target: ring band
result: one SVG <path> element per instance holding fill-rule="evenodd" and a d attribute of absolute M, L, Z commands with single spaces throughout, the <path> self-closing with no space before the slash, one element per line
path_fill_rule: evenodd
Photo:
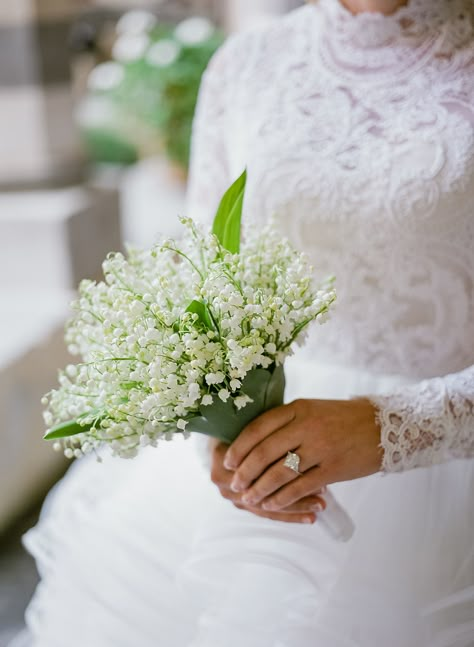
<path fill-rule="evenodd" d="M 288 451 L 286 458 L 284 462 L 284 466 L 290 469 L 299 475 L 303 474 L 299 470 L 300 460 L 301 462 L 300 456 L 294 452 Z"/>

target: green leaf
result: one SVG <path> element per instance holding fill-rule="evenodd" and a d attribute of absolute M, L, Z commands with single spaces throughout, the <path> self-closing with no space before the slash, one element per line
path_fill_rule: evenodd
<path fill-rule="evenodd" d="M 48 433 L 44 435 L 44 440 L 52 440 L 75 436 L 89 431 L 93 427 L 93 423 L 82 425 L 76 420 L 72 420 L 67 422 L 63 423 L 52 428 Z"/>
<path fill-rule="evenodd" d="M 265 395 L 264 409 L 265 411 L 279 406 L 283 403 L 283 399 L 285 388 L 285 377 L 283 364 L 274 368 L 272 375 L 268 383 Z"/>
<path fill-rule="evenodd" d="M 44 435 L 43 440 L 52 440 L 70 437 L 78 435 L 82 433 L 86 433 L 99 424 L 105 417 L 102 412 L 92 411 L 77 418 L 60 424 L 50 429 L 50 431 Z M 86 423 L 82 422 L 86 417 L 90 417 L 91 414 L 96 416 L 92 422 Z"/>
<path fill-rule="evenodd" d="M 247 172 L 245 171 L 232 185 L 226 192 L 222 199 L 216 214 L 213 225 L 213 231 L 224 248 L 233 254 L 240 252 L 241 220 L 242 212 L 247 176 Z"/>
<path fill-rule="evenodd" d="M 207 305 L 201 301 L 193 300 L 190 304 L 186 310 L 186 312 L 197 314 L 201 323 L 205 326 L 206 329 L 211 330 L 215 328 L 213 320 L 211 314 Z"/>
<path fill-rule="evenodd" d="M 246 405 L 243 409 L 237 410 L 233 403 L 233 399 L 229 398 L 226 402 L 222 402 L 217 395 L 213 395 L 213 404 L 200 407 L 200 416 L 196 416 L 190 419 L 186 431 L 200 433 L 220 440 L 230 445 L 251 421 L 269 409 L 283 404 L 285 384 L 283 367 L 279 366 L 272 371 L 265 369 L 255 369 L 248 373 L 242 384 L 241 391 L 251 397 L 253 401 Z"/>

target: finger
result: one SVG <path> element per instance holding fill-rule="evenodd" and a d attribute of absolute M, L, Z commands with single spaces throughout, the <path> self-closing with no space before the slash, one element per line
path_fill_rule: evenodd
<path fill-rule="evenodd" d="M 278 521 L 286 523 L 299 524 L 314 524 L 318 515 L 315 512 L 305 513 L 292 513 L 294 514 L 279 512 L 271 512 L 265 511 L 259 508 L 250 508 L 237 503 L 238 504 L 234 504 L 238 509 L 249 512 L 259 517 L 275 521 Z"/>
<path fill-rule="evenodd" d="M 326 502 L 322 496 L 309 496 L 304 498 L 285 508 L 282 512 L 290 514 L 300 513 L 298 514 L 313 513 L 318 513 L 323 511 L 326 507 Z"/>
<path fill-rule="evenodd" d="M 279 462 L 279 469 L 278 473 L 282 475 L 281 483 L 276 482 L 274 490 L 280 487 L 296 476 L 288 467 L 284 466 L 284 462 L 287 452 L 298 448 L 301 426 L 296 423 L 290 423 L 275 432 L 256 445 L 244 459 L 236 471 L 231 486 L 235 492 L 244 491 L 265 472 L 273 464 Z M 299 468 L 302 473 L 316 465 L 316 461 L 305 459 L 307 452 L 303 452 Z"/>
<path fill-rule="evenodd" d="M 282 488 L 262 502 L 262 508 L 269 511 L 278 511 L 284 509 L 309 495 L 316 490 L 321 489 L 325 484 L 325 470 L 319 467 L 316 467 L 311 469 L 303 475 L 284 486 Z"/>
<path fill-rule="evenodd" d="M 257 505 L 264 499 L 277 492 L 285 486 L 293 482 L 302 478 L 297 473 L 285 466 L 282 459 L 265 471 L 261 477 L 257 479 L 247 491 L 242 495 L 242 501 L 247 505 Z M 307 495 L 314 491 L 314 488 L 304 493 Z"/>
<path fill-rule="evenodd" d="M 326 509 L 326 502 L 322 496 L 309 496 L 279 511 L 281 514 L 317 514 L 325 509 Z M 240 501 L 240 505 L 250 510 L 256 510 L 265 511 L 261 506 L 252 507 L 250 506 L 245 506 Z"/>
<path fill-rule="evenodd" d="M 230 487 L 233 477 L 233 473 L 225 469 L 220 462 L 213 461 L 211 468 L 210 478 L 213 484 L 214 484 L 220 488 L 224 486 L 230 489 Z"/>
<path fill-rule="evenodd" d="M 210 477 L 212 482 L 220 488 L 223 486 L 229 487 L 233 477 L 233 473 L 225 468 L 223 463 L 223 459 L 228 446 L 222 443 L 219 443 L 212 448 L 212 461 Z"/>
<path fill-rule="evenodd" d="M 290 405 L 282 405 L 266 412 L 251 422 L 240 434 L 227 451 L 224 462 L 227 469 L 236 469 L 253 448 L 265 438 L 277 430 L 287 425 L 294 419 L 295 415 L 294 408 Z"/>
<path fill-rule="evenodd" d="M 326 503 L 323 497 L 323 493 L 319 494 L 315 494 L 315 493 L 287 507 L 281 511 L 284 514 L 294 514 L 296 513 L 301 515 L 306 514 L 318 513 L 325 509 Z M 220 493 L 223 498 L 232 502 L 237 507 L 243 509 L 248 509 L 252 511 L 269 512 L 258 506 L 254 507 L 246 505 L 242 502 L 242 497 L 225 488 L 220 488 Z"/>
<path fill-rule="evenodd" d="M 240 503 L 241 501 L 241 496 L 238 495 L 233 492 L 228 488 L 224 487 L 219 487 L 219 490 L 220 494 L 224 499 L 229 500 L 235 503 Z"/>

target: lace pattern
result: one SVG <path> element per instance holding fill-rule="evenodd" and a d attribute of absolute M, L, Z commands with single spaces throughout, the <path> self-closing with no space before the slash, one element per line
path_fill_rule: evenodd
<path fill-rule="evenodd" d="M 471 385 L 474 375 L 463 370 L 474 363 L 474 80 L 474 5 L 468 0 L 412 0 L 392 16 L 365 13 L 354 17 L 336 0 L 320 0 L 317 4 L 300 8 L 269 27 L 232 38 L 215 57 L 204 80 L 194 130 L 194 148 L 189 197 L 191 214 L 209 220 L 225 187 L 247 167 L 250 174 L 244 216 L 257 224 L 273 215 L 283 232 L 310 256 L 319 276 L 325 272 L 336 274 L 339 300 L 332 324 L 310 333 L 306 348 L 309 356 L 322 361 L 423 380 L 419 386 L 378 400 L 386 454 L 384 468 L 390 472 L 472 453 L 466 439 L 474 433 Z"/>
<path fill-rule="evenodd" d="M 449 59 L 464 46 L 469 46 L 473 33 L 472 13 L 473 7 L 465 0 L 411 0 L 407 6 L 403 6 L 392 16 L 388 17 L 378 13 L 364 13 L 354 16 L 337 0 L 320 0 L 323 6 L 324 29 L 318 46 L 327 66 L 339 73 L 354 78 L 362 75 L 372 83 L 376 81 L 386 84 L 389 77 L 392 82 L 397 78 L 403 78 L 421 69 L 434 59 Z M 386 74 L 390 69 L 390 77 Z"/>
<path fill-rule="evenodd" d="M 474 366 L 465 371 L 447 377 L 424 381 L 416 385 L 384 397 L 370 397 L 378 409 L 378 418 L 382 431 L 382 445 L 384 449 L 383 470 L 387 472 L 396 472 L 419 467 L 424 467 L 442 463 L 454 458 L 474 457 Z"/>

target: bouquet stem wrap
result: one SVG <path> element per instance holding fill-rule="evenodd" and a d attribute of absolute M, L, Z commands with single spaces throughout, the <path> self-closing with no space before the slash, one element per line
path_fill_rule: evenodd
<path fill-rule="evenodd" d="M 185 431 L 201 433 L 229 444 L 233 442 L 248 423 L 269 409 L 282 405 L 284 400 L 285 378 L 283 366 L 276 366 L 273 370 L 263 369 L 255 369 L 249 372 L 242 382 L 242 391 L 253 400 L 241 409 L 237 409 L 231 399 L 223 402 L 217 396 L 213 396 L 213 403 L 207 406 L 200 406 L 201 415 L 190 419 Z"/>

